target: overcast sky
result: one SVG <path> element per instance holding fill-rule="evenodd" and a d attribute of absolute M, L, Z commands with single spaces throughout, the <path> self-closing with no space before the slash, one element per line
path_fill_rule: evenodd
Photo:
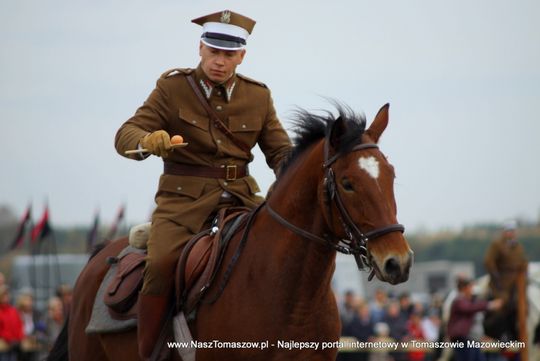
<path fill-rule="evenodd" d="M 266 83 L 272 90 L 276 108 L 287 129 L 295 105 L 309 109 L 329 108 L 324 96 L 343 101 L 372 120 L 379 107 L 390 101 L 390 124 L 380 144 L 397 170 L 396 193 L 399 220 L 410 230 L 452 228 L 488 221 L 500 222 L 515 216 L 536 220 L 540 213 L 540 109 L 540 1 L 459 0 L 447 1 L 418 0 L 400 1 L 225 1 L 49 1 L 5 0 L 0 2 L 0 151 L 1 157 L 0 203 L 9 205 L 20 215 L 30 201 L 37 220 L 48 198 L 53 225 L 90 225 L 95 210 L 100 209 L 102 221 L 111 222 L 120 204 L 126 202 L 128 222 L 146 221 L 153 208 L 153 198 L 162 164 L 156 156 L 143 162 L 130 161 L 116 154 L 113 144 L 115 132 L 147 97 L 161 73 L 173 67 L 197 67 L 200 27 L 189 22 L 192 18 L 228 8 L 254 18 L 258 22 L 248 42 L 246 59 L 237 71 Z M 259 152 L 251 171 L 265 191 L 274 179 Z"/>

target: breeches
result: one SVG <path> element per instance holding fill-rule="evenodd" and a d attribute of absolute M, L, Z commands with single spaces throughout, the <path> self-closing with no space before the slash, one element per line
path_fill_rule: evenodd
<path fill-rule="evenodd" d="M 191 231 L 183 226 L 164 218 L 154 218 L 150 232 L 150 236 L 147 245 L 147 251 L 146 264 L 144 272 L 144 278 L 142 294 L 163 295 L 171 289 L 174 281 L 174 272 L 183 247 L 193 235 Z"/>

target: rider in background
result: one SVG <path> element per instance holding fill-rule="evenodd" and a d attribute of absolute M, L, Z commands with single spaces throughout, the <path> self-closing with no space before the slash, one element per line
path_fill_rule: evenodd
<path fill-rule="evenodd" d="M 518 278 L 526 275 L 528 264 L 523 247 L 518 241 L 516 232 L 517 224 L 515 221 L 508 221 L 504 226 L 503 231 L 500 237 L 492 242 L 486 253 L 485 260 L 485 267 L 490 277 L 490 288 L 491 296 L 495 298 L 501 298 L 504 302 L 504 306 L 505 316 L 514 320 L 510 323 L 516 326 L 516 308 L 517 302 L 516 298 L 517 292 L 516 286 L 518 283 Z M 506 335 L 511 339 L 515 339 L 515 334 Z M 499 338 L 503 335 L 489 335 L 493 337 Z M 510 330 L 514 334 L 517 330 Z M 519 297 L 526 297 L 524 295 Z"/>
<path fill-rule="evenodd" d="M 143 287 L 139 299 L 139 319 L 138 336 L 139 352 L 144 360 L 149 358 L 161 330 L 172 290 L 174 269 L 184 244 L 195 234 L 201 231 L 219 208 L 234 206 L 255 207 L 264 200 L 256 194 L 260 191 L 255 179 L 249 175 L 248 164 L 254 159 L 251 150 L 257 143 L 265 156 L 268 165 L 276 172 L 289 153 L 291 142 L 276 115 L 270 91 L 266 85 L 236 73 L 236 68 L 244 60 L 246 41 L 256 22 L 239 14 L 226 10 L 191 20 L 204 28 L 199 46 L 200 63 L 197 68 L 176 69 L 166 72 L 158 79 L 156 87 L 145 102 L 117 132 L 115 145 L 118 152 L 125 157 L 125 151 L 139 148 L 148 150 L 147 154 L 127 156 L 139 161 L 153 154 L 164 158 L 164 168 L 155 198 L 157 205 L 152 217 Z M 172 151 L 170 137 L 181 134 L 189 146 Z M 215 113 L 226 129 L 210 116 L 211 112 Z M 194 91 L 188 77 L 192 77 L 194 84 L 201 96 Z M 210 111 L 202 102 L 208 103 Z"/>

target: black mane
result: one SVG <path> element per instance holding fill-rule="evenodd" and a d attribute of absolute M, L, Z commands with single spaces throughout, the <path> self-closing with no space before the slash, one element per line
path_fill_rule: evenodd
<path fill-rule="evenodd" d="M 292 130 L 294 134 L 293 139 L 293 147 L 288 157 L 282 164 L 279 174 L 283 174 L 286 170 L 294 161 L 297 157 L 313 144 L 319 140 L 325 138 L 332 130 L 336 121 L 340 118 L 343 120 L 346 130 L 337 141 L 339 145 L 335 151 L 342 153 L 347 153 L 355 146 L 361 143 L 361 139 L 366 127 L 366 120 L 364 115 L 360 115 L 356 113 L 349 107 L 338 103 L 333 103 L 339 115 L 335 116 L 331 111 L 324 111 L 320 114 L 311 113 L 304 109 L 299 109 L 295 111 Z"/>

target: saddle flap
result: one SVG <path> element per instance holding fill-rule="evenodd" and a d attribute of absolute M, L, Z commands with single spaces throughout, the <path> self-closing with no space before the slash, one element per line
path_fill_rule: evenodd
<path fill-rule="evenodd" d="M 199 239 L 193 246 L 189 256 L 186 261 L 185 272 L 185 277 L 184 275 L 186 289 L 190 289 L 203 272 L 208 263 L 210 258 L 213 245 L 213 239 L 214 237 L 210 235 L 206 235 Z"/>
<path fill-rule="evenodd" d="M 124 280 L 129 277 L 130 279 L 134 276 L 131 274 L 135 274 L 138 272 L 133 272 L 139 267 L 144 266 L 145 256 L 146 255 L 134 253 L 130 253 L 120 259 L 117 268 L 117 272 L 113 280 L 109 286 L 107 290 L 107 294 L 112 296 L 117 293 Z M 124 285 L 125 287 L 129 285 Z"/>
<path fill-rule="evenodd" d="M 207 288 L 212 282 L 215 275 L 221 263 L 223 255 L 233 234 L 243 225 L 245 217 L 241 217 L 251 210 L 244 207 L 236 207 L 220 210 L 218 214 L 218 231 L 215 235 L 209 231 L 202 232 L 194 237 L 186 246 L 183 251 L 177 266 L 176 281 L 178 286 L 177 291 L 182 292 L 177 295 L 178 306 L 182 305 L 183 308 L 188 312 L 193 309 L 202 297 Z"/>
<path fill-rule="evenodd" d="M 143 279 L 143 274 L 145 262 L 145 253 L 130 253 L 119 259 L 120 260 L 116 266 L 116 272 L 110 284 L 107 288 L 103 298 L 104 303 L 115 312 L 120 313 L 124 313 L 130 310 L 137 300 L 137 294 L 142 285 Z"/>

